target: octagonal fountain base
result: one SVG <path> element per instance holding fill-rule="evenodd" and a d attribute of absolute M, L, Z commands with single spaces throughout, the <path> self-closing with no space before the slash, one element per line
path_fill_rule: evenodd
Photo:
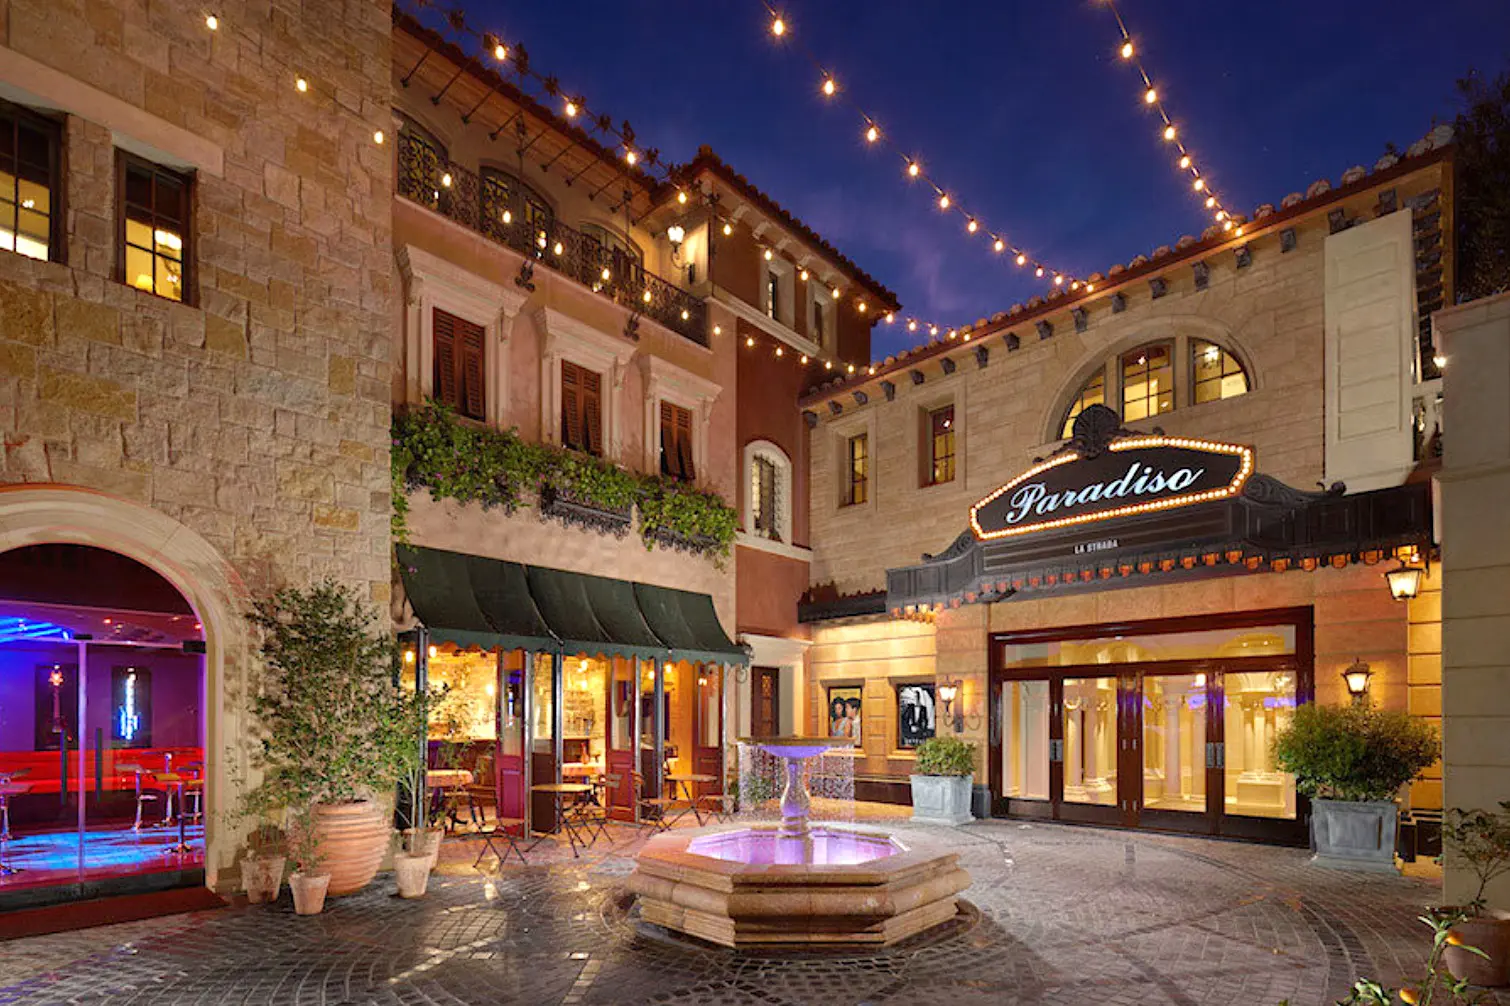
<path fill-rule="evenodd" d="M 776 944 L 893 944 L 955 917 L 956 895 L 971 883 L 954 853 L 913 848 L 886 834 L 844 829 L 814 824 L 802 839 L 782 834 L 777 827 L 738 827 L 687 834 L 667 833 L 651 839 L 640 854 L 628 887 L 639 896 L 642 920 L 729 947 L 766 946 Z"/>

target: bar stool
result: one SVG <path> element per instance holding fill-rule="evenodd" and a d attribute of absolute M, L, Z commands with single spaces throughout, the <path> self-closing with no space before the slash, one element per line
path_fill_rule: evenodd
<path fill-rule="evenodd" d="M 203 815 L 203 794 L 204 790 L 203 763 L 198 762 L 185 765 L 184 770 L 188 777 L 184 784 L 184 792 L 180 799 L 180 814 L 187 817 L 196 824 L 200 823 Z M 183 798 L 192 801 L 194 811 L 184 815 Z"/>
<path fill-rule="evenodd" d="M 123 773 L 131 773 L 134 777 L 135 800 L 136 806 L 134 823 L 131 830 L 139 833 L 142 829 L 142 808 L 145 803 L 158 801 L 163 798 L 166 794 L 155 792 L 150 792 L 144 789 L 144 778 L 148 773 L 142 765 L 133 763 L 117 763 L 117 770 Z"/>
<path fill-rule="evenodd" d="M 0 878 L 24 871 L 19 867 L 12 867 L 5 860 L 6 845 L 13 839 L 9 826 L 9 803 L 12 796 L 24 795 L 31 790 L 31 783 L 16 782 L 15 779 L 29 773 L 30 769 L 23 769 L 9 775 L 5 781 L 0 783 L 0 823 L 0 851 Z"/>

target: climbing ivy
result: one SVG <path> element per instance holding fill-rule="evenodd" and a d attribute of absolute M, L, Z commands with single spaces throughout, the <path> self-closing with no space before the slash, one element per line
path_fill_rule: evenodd
<path fill-rule="evenodd" d="M 737 513 L 718 494 L 658 476 L 639 475 L 596 457 L 548 445 L 527 443 L 514 430 L 498 431 L 458 420 L 451 409 L 433 402 L 396 413 L 392 422 L 393 539 L 407 544 L 408 492 L 428 490 L 433 498 L 480 503 L 484 509 L 502 508 L 509 513 L 538 502 L 541 492 L 550 491 L 575 503 L 623 515 L 638 507 L 641 535 L 647 547 L 670 545 L 721 560 L 728 555 L 737 530 Z"/>

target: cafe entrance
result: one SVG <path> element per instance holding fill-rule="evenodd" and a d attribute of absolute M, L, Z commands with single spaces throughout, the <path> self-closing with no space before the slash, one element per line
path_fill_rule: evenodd
<path fill-rule="evenodd" d="M 1305 844 L 1305 801 L 1297 795 L 1293 777 L 1274 768 L 1271 739 L 1289 723 L 1296 705 L 1313 699 L 1312 609 L 1302 608 L 1024 631 L 993 635 L 990 644 L 990 784 L 993 814 Z"/>

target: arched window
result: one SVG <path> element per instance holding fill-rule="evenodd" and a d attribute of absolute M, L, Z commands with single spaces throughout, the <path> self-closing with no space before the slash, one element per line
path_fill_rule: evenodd
<path fill-rule="evenodd" d="M 555 229 L 554 213 L 549 203 L 533 189 L 515 177 L 496 168 L 484 167 L 481 172 L 479 200 L 480 228 L 488 235 L 519 250 L 545 247 L 551 239 Z"/>
<path fill-rule="evenodd" d="M 1105 404 L 1105 367 L 1103 366 L 1087 381 L 1078 394 L 1071 402 L 1061 427 L 1061 439 L 1067 439 L 1072 435 L 1074 419 L 1088 407 L 1095 404 Z"/>
<path fill-rule="evenodd" d="M 1120 363 L 1122 390 L 1122 418 L 1126 421 L 1134 421 L 1159 415 L 1174 408 L 1173 344 L 1167 342 L 1146 345 L 1123 354 Z"/>
<path fill-rule="evenodd" d="M 766 441 L 753 441 L 744 448 L 746 491 L 744 518 L 745 531 L 752 537 L 778 543 L 792 543 L 791 513 L 791 463 L 785 452 L 776 444 Z"/>
<path fill-rule="evenodd" d="M 1241 363 L 1232 353 L 1215 344 L 1193 338 L 1190 342 L 1192 357 L 1191 368 L 1193 392 L 1192 401 L 1197 404 L 1235 397 L 1247 393 L 1249 389 L 1248 376 Z"/>
<path fill-rule="evenodd" d="M 398 155 L 398 190 L 400 195 L 433 209 L 437 208 L 441 200 L 442 181 L 450 165 L 447 149 L 434 135 L 406 116 L 400 116 Z"/>

